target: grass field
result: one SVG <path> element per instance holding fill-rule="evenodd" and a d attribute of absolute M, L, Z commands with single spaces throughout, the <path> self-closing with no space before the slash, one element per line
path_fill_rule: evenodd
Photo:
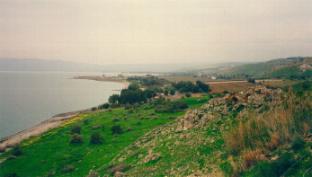
<path fill-rule="evenodd" d="M 22 143 L 21 147 L 22 151 L 22 155 L 18 156 L 12 156 L 10 151 L 0 156 L 0 158 L 9 158 L 0 165 L 0 176 L 16 175 L 24 177 L 47 176 L 73 176 L 78 177 L 87 175 L 90 169 L 96 169 L 110 162 L 120 151 L 132 143 L 147 132 L 156 127 L 170 122 L 185 112 L 183 111 L 172 113 L 157 113 L 151 105 L 147 104 L 133 109 L 127 110 L 123 108 L 115 108 L 110 110 L 82 115 L 79 121 L 69 123 L 61 127 L 48 132 L 39 137 L 35 137 Z M 70 144 L 71 134 L 71 128 L 75 125 L 81 125 L 81 135 L 83 140 L 82 144 Z M 199 106 L 206 102 L 209 98 L 205 96 L 200 98 L 184 98 L 183 100 L 192 108 Z M 95 132 L 100 133 L 103 138 L 103 144 L 96 145 L 90 144 L 90 135 Z M 110 127 L 115 125 L 120 125 L 123 130 L 123 134 L 113 135 Z"/>

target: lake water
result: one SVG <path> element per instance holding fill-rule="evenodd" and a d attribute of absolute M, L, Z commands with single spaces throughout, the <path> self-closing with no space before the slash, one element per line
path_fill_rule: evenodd
<path fill-rule="evenodd" d="M 36 124 L 51 117 L 56 114 L 88 108 L 107 102 L 109 96 L 114 93 L 118 93 L 123 86 L 121 83 L 107 82 L 100 82 L 88 80 L 82 80 L 72 79 L 73 76 L 84 75 L 80 73 L 68 73 L 46 72 L 42 73 L 38 72 L 0 72 L 0 138 L 10 135 L 27 128 L 31 127 Z"/>

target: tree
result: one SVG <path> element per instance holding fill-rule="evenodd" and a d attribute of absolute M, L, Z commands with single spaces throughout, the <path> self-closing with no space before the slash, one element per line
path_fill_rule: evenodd
<path fill-rule="evenodd" d="M 128 90 L 140 90 L 140 88 L 138 84 L 133 83 L 128 86 Z"/>
<path fill-rule="evenodd" d="M 150 99 L 154 97 L 156 94 L 157 93 L 153 90 L 151 89 L 147 89 L 143 91 L 143 94 L 146 99 Z"/>
<path fill-rule="evenodd" d="M 176 90 L 173 88 L 171 88 L 169 93 L 171 94 L 169 95 L 175 95 Z"/>
<path fill-rule="evenodd" d="M 139 90 L 127 89 L 123 89 L 121 92 L 120 96 L 119 101 L 121 104 L 128 104 L 126 103 L 130 104 L 139 103 L 145 101 L 146 101 L 146 99 L 143 94 L 143 91 Z"/>
<path fill-rule="evenodd" d="M 120 96 L 118 94 L 114 94 L 110 96 L 108 101 L 110 102 L 108 103 L 114 104 L 118 104 L 119 102 Z"/>
<path fill-rule="evenodd" d="M 173 84 L 173 88 L 174 87 L 178 90 L 183 93 L 188 92 L 194 92 L 194 88 L 195 86 L 192 82 L 188 81 L 181 81 L 175 84 Z"/>
<path fill-rule="evenodd" d="M 210 90 L 210 89 L 209 85 L 206 84 L 201 81 L 196 81 L 196 86 L 198 87 L 199 91 L 204 92 L 209 92 Z"/>

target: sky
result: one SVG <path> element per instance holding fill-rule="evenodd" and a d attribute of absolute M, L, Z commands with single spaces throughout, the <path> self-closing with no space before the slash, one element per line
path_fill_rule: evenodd
<path fill-rule="evenodd" d="M 273 58 L 296 56 L 312 56 L 312 0 L 0 0 L 0 58 L 30 58 L 60 60 L 99 64 L 154 63 L 190 63 L 203 62 L 207 63 L 241 61 L 246 62 L 265 60 Z"/>

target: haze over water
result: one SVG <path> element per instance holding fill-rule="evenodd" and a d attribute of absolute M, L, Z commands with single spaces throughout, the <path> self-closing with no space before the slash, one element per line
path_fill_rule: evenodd
<path fill-rule="evenodd" d="M 123 86 L 121 83 L 107 82 L 101 82 L 86 80 L 71 79 L 73 76 L 80 75 L 76 73 L 38 72 L 0 72 L 0 138 L 10 135 L 22 130 L 33 126 L 51 117 L 55 114 L 89 108 L 98 105 L 107 101 L 108 97 L 114 93 L 118 93 Z"/>

